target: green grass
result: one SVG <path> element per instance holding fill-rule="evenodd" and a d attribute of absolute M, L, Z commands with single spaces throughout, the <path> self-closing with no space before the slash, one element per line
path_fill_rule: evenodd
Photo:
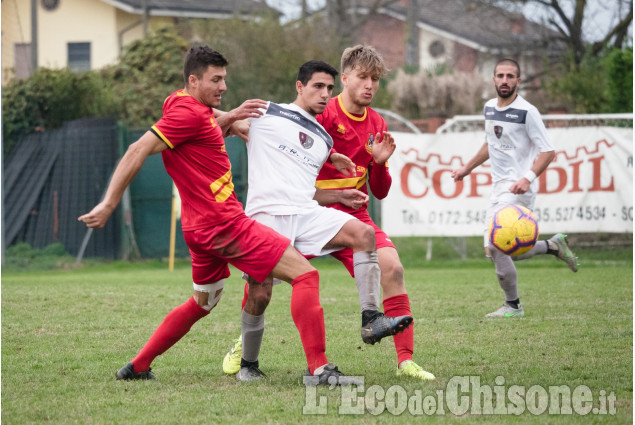
<path fill-rule="evenodd" d="M 390 339 L 372 347 L 361 344 L 356 286 L 341 266 L 327 259 L 315 262 L 321 273 L 321 299 L 327 323 L 327 356 L 348 374 L 365 376 L 366 390 L 376 384 L 385 390 L 399 384 L 409 397 L 420 391 L 423 397 L 443 392 L 454 376 L 479 376 L 480 384 L 494 386 L 496 376 L 503 376 L 505 389 L 513 386 L 589 386 L 596 404 L 599 391 L 615 392 L 616 415 L 503 415 L 451 414 L 417 417 L 409 413 L 372 415 L 340 415 L 341 389 L 319 388 L 318 395 L 326 397 L 327 415 L 302 415 L 307 395 L 301 379 L 306 366 L 300 341 L 289 312 L 290 288 L 286 283 L 276 287 L 270 308 L 260 360 L 268 379 L 258 383 L 244 385 L 221 373 L 222 358 L 240 332 L 240 304 L 243 284 L 236 269 L 228 281 L 221 302 L 211 315 L 196 324 L 187 336 L 152 364 L 158 380 L 153 382 L 122 382 L 114 380 L 114 372 L 135 355 L 167 313 L 191 295 L 190 267 L 181 261 L 173 273 L 162 263 L 100 265 L 66 271 L 2 272 L 2 422 L 9 424 L 82 424 L 335 423 L 382 423 L 408 424 L 424 420 L 428 423 L 633 423 L 632 248 L 583 257 L 580 272 L 574 274 L 554 258 L 537 258 L 518 264 L 520 294 L 527 316 L 519 320 L 487 320 L 482 316 L 502 304 L 502 294 L 495 280 L 493 267 L 481 258 L 425 262 L 423 257 L 403 254 L 415 325 L 415 360 L 438 377 L 435 382 L 419 382 L 395 377 L 395 347 Z"/>

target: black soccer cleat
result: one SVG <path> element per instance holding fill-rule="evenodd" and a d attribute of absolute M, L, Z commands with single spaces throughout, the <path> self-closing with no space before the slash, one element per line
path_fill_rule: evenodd
<path fill-rule="evenodd" d="M 355 385 L 359 386 L 363 385 L 363 382 L 357 379 L 345 375 L 339 371 L 338 367 L 330 363 L 325 365 L 322 373 L 318 375 L 311 375 L 308 369 L 304 378 L 304 384 L 308 386 L 328 385 L 333 386 L 340 386 Z"/>
<path fill-rule="evenodd" d="M 361 336 L 364 343 L 373 345 L 385 337 L 394 335 L 403 331 L 408 328 L 413 321 L 413 317 L 406 315 L 394 317 L 385 316 L 382 312 L 366 324 L 361 327 Z"/>
<path fill-rule="evenodd" d="M 151 367 L 147 371 L 136 373 L 133 368 L 133 364 L 131 362 L 116 372 L 116 380 L 155 380 L 156 378 L 151 372 Z"/>
<path fill-rule="evenodd" d="M 256 360 L 255 362 L 251 362 L 241 359 L 241 367 L 236 376 L 236 380 L 243 382 L 248 382 L 257 381 L 263 378 L 266 378 L 266 376 L 259 368 L 259 362 Z"/>

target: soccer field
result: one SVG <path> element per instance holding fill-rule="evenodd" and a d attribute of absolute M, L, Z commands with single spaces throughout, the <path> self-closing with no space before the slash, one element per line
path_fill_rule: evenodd
<path fill-rule="evenodd" d="M 222 358 L 240 332 L 240 306 L 243 284 L 234 268 L 218 307 L 208 317 L 195 324 L 189 334 L 152 364 L 158 381 L 116 382 L 113 374 L 135 355 L 167 313 L 191 295 L 190 269 L 185 263 L 170 273 L 163 264 L 115 264 L 69 271 L 2 273 L 2 422 L 9 424 L 76 424 L 331 423 L 458 423 L 633 423 L 633 291 L 632 260 L 588 262 L 575 274 L 552 258 L 519 264 L 519 288 L 526 315 L 523 319 L 486 319 L 483 315 L 499 307 L 503 300 L 491 265 L 481 261 L 406 268 L 406 280 L 415 319 L 415 361 L 438 377 L 434 382 L 419 382 L 395 376 L 396 357 L 391 339 L 371 347 L 361 343 L 359 309 L 354 281 L 338 263 L 318 261 L 327 334 L 327 357 L 347 374 L 363 377 L 365 386 L 354 391 L 325 387 L 306 389 L 301 380 L 307 364 L 289 311 L 290 285 L 278 284 L 266 316 L 266 328 L 260 363 L 267 379 L 244 385 L 221 373 Z"/>

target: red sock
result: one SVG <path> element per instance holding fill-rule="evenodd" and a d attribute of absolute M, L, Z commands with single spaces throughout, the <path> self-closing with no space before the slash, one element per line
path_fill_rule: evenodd
<path fill-rule="evenodd" d="M 320 304 L 319 297 L 319 272 L 316 270 L 303 274 L 292 281 L 291 310 L 292 317 L 299 332 L 307 360 L 308 367 L 311 375 L 316 368 L 328 363 L 325 353 L 326 344 L 325 339 L 325 329 L 323 309 Z"/>
<path fill-rule="evenodd" d="M 133 369 L 136 373 L 148 370 L 152 361 L 181 339 L 190 329 L 194 323 L 210 313 L 198 305 L 192 296 L 188 301 L 172 310 L 158 327 L 143 348 L 132 361 L 133 365 Z"/>
<path fill-rule="evenodd" d="M 404 331 L 393 336 L 395 347 L 398 357 L 398 364 L 406 360 L 412 360 L 414 340 L 414 322 Z M 384 313 L 386 316 L 393 317 L 404 315 L 408 315 L 412 316 L 410 308 L 409 298 L 407 294 L 400 294 L 386 299 L 383 301 Z"/>
<path fill-rule="evenodd" d="M 245 305 L 247 301 L 248 295 L 249 290 L 248 289 L 249 287 L 248 282 L 245 282 L 244 290 L 244 294 L 241 307 L 241 311 L 243 310 Z"/>

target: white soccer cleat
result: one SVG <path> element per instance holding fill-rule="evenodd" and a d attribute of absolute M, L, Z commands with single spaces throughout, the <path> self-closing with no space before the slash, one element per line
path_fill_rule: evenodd
<path fill-rule="evenodd" d="M 514 308 L 505 303 L 502 307 L 495 311 L 486 315 L 485 317 L 503 317 L 507 318 L 516 317 L 524 317 L 524 310 L 521 304 L 519 304 L 517 309 Z"/>
<path fill-rule="evenodd" d="M 565 262 L 568 266 L 573 272 L 577 272 L 577 258 L 568 246 L 567 240 L 567 236 L 561 233 L 558 233 L 549 239 L 549 249 L 553 243 L 557 248 L 557 252 L 556 257 Z"/>

